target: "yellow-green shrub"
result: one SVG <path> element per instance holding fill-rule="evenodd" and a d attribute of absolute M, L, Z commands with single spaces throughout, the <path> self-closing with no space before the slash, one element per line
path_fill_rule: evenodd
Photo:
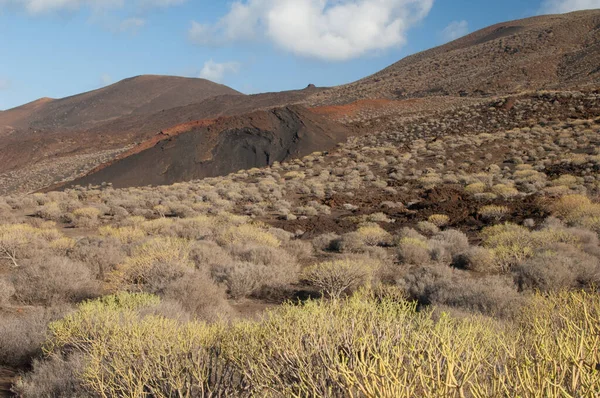
<path fill-rule="evenodd" d="M 434 214 L 428 217 L 428 221 L 430 222 L 438 227 L 443 227 L 449 224 L 450 219 L 447 215 L 441 214 Z"/>
<path fill-rule="evenodd" d="M 253 243 L 267 246 L 278 247 L 282 244 L 275 236 L 271 234 L 259 225 L 253 224 L 241 224 L 243 225 L 233 226 L 228 228 L 218 237 L 217 241 L 223 245 L 227 245 L 249 243 Z"/>
<path fill-rule="evenodd" d="M 370 223 L 359 227 L 356 231 L 365 244 L 370 246 L 374 246 L 386 243 L 391 239 L 391 235 L 377 224 Z"/>
<path fill-rule="evenodd" d="M 485 192 L 486 188 L 487 188 L 486 184 L 480 182 L 474 183 L 473 183 L 466 186 L 464 191 L 470 194 L 476 194 Z"/>
<path fill-rule="evenodd" d="M 594 294 L 575 292 L 536 296 L 515 321 L 497 322 L 485 317 L 471 316 L 453 317 L 445 313 L 435 315 L 429 310 L 417 311 L 416 304 L 363 291 L 345 300 L 327 301 L 309 301 L 304 305 L 286 304 L 270 312 L 261 321 L 243 321 L 229 325 L 223 324 L 183 323 L 156 316 L 141 317 L 138 310 L 156 303 L 157 299 L 151 296 L 123 296 L 123 303 L 114 297 L 81 305 L 78 311 L 50 325 L 49 339 L 45 346 L 46 353 L 75 349 L 85 354 L 85 370 L 80 376 L 91 393 L 102 396 L 139 396 L 150 390 L 155 397 L 186 396 L 227 396 L 302 397 L 306 396 L 407 398 L 412 397 L 499 397 L 536 396 L 553 398 L 564 397 L 594 397 L 600 388 L 600 379 L 597 366 L 600 361 L 600 302 Z"/>
<path fill-rule="evenodd" d="M 505 216 L 509 212 L 509 208 L 505 206 L 491 205 L 481 207 L 478 211 L 478 214 L 482 216 L 483 218 L 488 219 L 494 219 L 498 220 Z"/>
<path fill-rule="evenodd" d="M 116 228 L 111 226 L 104 226 L 99 229 L 99 235 L 102 236 L 109 237 L 117 239 L 122 243 L 126 244 L 130 244 L 135 242 L 141 240 L 147 236 L 145 231 L 139 228 L 131 226 L 127 226 L 121 227 Z"/>

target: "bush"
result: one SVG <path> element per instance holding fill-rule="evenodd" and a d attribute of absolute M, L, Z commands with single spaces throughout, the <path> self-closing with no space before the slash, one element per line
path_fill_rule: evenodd
<path fill-rule="evenodd" d="M 499 220 L 508 214 L 509 210 L 506 206 L 489 205 L 481 207 L 478 211 L 478 214 L 487 220 L 494 220 L 498 221 Z"/>
<path fill-rule="evenodd" d="M 502 184 L 497 184 L 492 187 L 492 192 L 497 195 L 505 199 L 510 199 L 515 197 L 519 195 L 519 191 L 516 188 Z"/>
<path fill-rule="evenodd" d="M 400 239 L 397 250 L 398 258 L 401 263 L 419 265 L 428 263 L 430 260 L 430 247 L 426 241 L 416 238 L 405 237 Z"/>
<path fill-rule="evenodd" d="M 335 250 L 334 246 L 334 242 L 340 239 L 339 235 L 332 232 L 328 232 L 328 233 L 320 235 L 312 239 L 312 243 L 315 250 L 323 250 L 321 251 Z"/>
<path fill-rule="evenodd" d="M 187 278 L 179 279 L 171 283 L 167 288 L 164 295 L 168 299 L 174 300 L 181 304 L 183 309 L 194 315 L 198 320 L 214 321 L 228 317 L 232 311 L 226 300 L 225 290 L 215 285 L 209 277 L 199 272 L 195 272 Z"/>
<path fill-rule="evenodd" d="M 105 275 L 115 269 L 118 264 L 122 263 L 125 258 L 125 253 L 120 243 L 115 239 L 108 239 L 102 238 L 89 237 L 80 239 L 69 251 L 68 254 L 69 258 L 82 263 L 86 265 L 97 279 L 104 279 Z"/>
<path fill-rule="evenodd" d="M 386 231 L 378 225 L 374 223 L 367 223 L 360 226 L 356 231 L 357 235 L 362 241 L 365 245 L 370 246 L 386 245 L 390 243 L 391 239 L 391 235 Z"/>
<path fill-rule="evenodd" d="M 466 272 L 443 266 L 428 266 L 413 268 L 399 280 L 399 286 L 403 288 L 409 298 L 413 299 L 424 305 L 439 304 L 461 309 L 471 312 L 502 317 L 513 317 L 524 303 L 523 298 L 518 293 L 511 280 L 497 276 L 473 278 Z"/>
<path fill-rule="evenodd" d="M 338 299 L 343 295 L 369 283 L 377 267 L 370 264 L 363 260 L 346 258 L 347 259 L 324 262 L 310 267 L 304 271 L 304 279 L 312 285 L 318 288 L 328 297 L 334 299 Z"/>
<path fill-rule="evenodd" d="M 14 387 L 15 392 L 21 397 L 26 398 L 83 398 L 90 397 L 91 393 L 86 390 L 80 377 L 85 369 L 85 360 L 84 355 L 77 353 L 64 358 L 62 355 L 52 355 L 43 360 L 35 359 L 33 363 L 33 370 L 29 373 L 19 379 Z"/>
<path fill-rule="evenodd" d="M 90 271 L 84 264 L 76 262 L 64 257 L 49 256 L 45 258 L 37 258 L 23 261 L 21 266 L 14 271 L 12 279 L 16 292 L 14 296 L 19 303 L 30 305 L 50 305 L 82 300 L 98 296 L 99 288 Z"/>
<path fill-rule="evenodd" d="M 178 276 L 182 276 L 186 271 L 190 271 L 194 269 L 194 265 L 189 258 L 191 242 L 187 240 L 178 238 L 173 238 L 155 237 L 133 248 L 130 257 L 126 259 L 122 266 L 113 273 L 112 278 L 115 283 L 124 283 L 144 286 L 149 289 L 163 289 L 164 285 Z"/>
<path fill-rule="evenodd" d="M 194 270 L 188 264 L 172 260 L 170 261 L 156 261 L 141 268 L 135 268 L 128 270 L 126 281 L 134 285 L 136 289 L 153 294 L 163 294 L 166 288 L 172 283 L 182 278 L 188 278 L 193 274 Z"/>
<path fill-rule="evenodd" d="M 439 228 L 434 224 L 428 221 L 422 221 L 417 224 L 417 228 L 420 232 L 425 234 L 432 235 L 436 234 L 440 232 Z"/>
<path fill-rule="evenodd" d="M 444 246 L 448 252 L 452 257 L 459 253 L 463 252 L 469 248 L 469 241 L 467 236 L 463 232 L 456 230 L 447 230 L 439 233 L 435 235 L 432 239 L 432 241 L 438 242 Z"/>
<path fill-rule="evenodd" d="M 54 202 L 50 202 L 42 206 L 36 213 L 40 217 L 46 220 L 60 221 L 63 215 L 63 211 L 60 207 L 58 203 Z"/>
<path fill-rule="evenodd" d="M 543 250 L 537 253 L 531 258 L 514 268 L 513 273 L 515 280 L 521 290 L 538 290 L 546 292 L 567 289 L 597 286 L 600 281 L 600 260 L 566 245 L 558 245 L 552 250 Z"/>
<path fill-rule="evenodd" d="M 73 217 L 72 221 L 75 226 L 79 228 L 91 228 L 96 227 L 99 223 L 99 216 L 101 215 L 101 211 L 99 209 L 92 207 L 83 207 L 85 208 L 80 208 L 73 211 Z"/>
<path fill-rule="evenodd" d="M 428 217 L 428 221 L 438 227 L 443 227 L 449 224 L 450 219 L 447 215 L 441 214 L 435 214 Z"/>
<path fill-rule="evenodd" d="M 314 250 L 313 245 L 309 242 L 297 239 L 295 240 L 291 240 L 285 244 L 285 250 L 289 253 L 293 255 L 297 260 L 301 260 L 310 258 L 313 254 Z"/>
<path fill-rule="evenodd" d="M 232 259 L 229 253 L 224 249 L 214 242 L 210 241 L 199 241 L 193 243 L 190 249 L 189 258 L 195 265 L 196 269 L 209 271 L 213 268 L 225 264 L 230 263 Z"/>
<path fill-rule="evenodd" d="M 216 239 L 220 245 L 227 245 L 245 243 L 254 243 L 261 245 L 276 247 L 280 247 L 281 243 L 276 237 L 268 232 L 259 225 L 249 224 L 242 224 L 242 225 L 230 227 Z"/>
<path fill-rule="evenodd" d="M 453 266 L 462 269 L 482 273 L 492 273 L 500 271 L 492 252 L 488 249 L 481 247 L 471 247 L 466 251 L 455 256 L 453 262 Z"/>
<path fill-rule="evenodd" d="M 488 318 L 468 315 L 457 318 L 444 313 L 438 315 L 426 309 L 418 311 L 415 304 L 398 299 L 397 294 L 390 296 L 365 292 L 344 300 L 308 302 L 302 306 L 287 304 L 269 313 L 260 321 L 210 325 L 195 322 L 183 323 L 158 316 L 141 317 L 135 308 L 124 308 L 95 302 L 82 305 L 77 312 L 52 325 L 47 350 L 48 354 L 76 350 L 86 354 L 88 361 L 80 377 L 92 394 L 110 396 L 136 395 L 136 391 L 153 391 L 156 396 L 319 396 L 370 396 L 369 391 L 384 391 L 385 396 L 408 398 L 418 391 L 420 396 L 529 396 L 531 391 L 549 392 L 549 396 L 594 396 L 600 386 L 595 364 L 600 363 L 600 352 L 596 349 L 600 343 L 600 304 L 595 295 L 581 292 L 535 296 L 512 321 L 496 322 Z M 144 353 L 143 361 L 134 353 Z"/>
<path fill-rule="evenodd" d="M 263 264 L 256 264 L 238 261 L 217 267 L 213 271 L 213 278 L 220 282 L 227 284 L 227 291 L 230 297 L 234 299 L 239 299 L 244 297 L 248 297 L 260 291 L 268 282 L 270 275 L 270 271 L 268 267 Z"/>
<path fill-rule="evenodd" d="M 15 289 L 12 283 L 4 278 L 0 278 L 0 307 L 7 305 L 15 293 Z"/>
<path fill-rule="evenodd" d="M 66 309 L 55 307 L 46 309 L 38 308 L 30 308 L 19 314 L 10 315 L 4 314 L 0 315 L 0 365 L 9 366 L 17 368 L 21 368 L 30 364 L 31 360 L 42 353 L 42 345 L 46 337 L 47 326 L 49 322 L 59 319 L 64 313 Z"/>

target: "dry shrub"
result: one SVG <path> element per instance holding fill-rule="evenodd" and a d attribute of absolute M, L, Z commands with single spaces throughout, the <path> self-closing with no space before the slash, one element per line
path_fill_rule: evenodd
<path fill-rule="evenodd" d="M 425 264 L 430 262 L 430 247 L 426 241 L 417 238 L 405 237 L 400 239 L 397 250 L 398 258 L 401 263 L 418 265 Z"/>
<path fill-rule="evenodd" d="M 93 228 L 99 225 L 99 216 L 101 215 L 101 211 L 97 208 L 93 207 L 83 207 L 85 208 L 80 208 L 73 211 L 72 223 L 79 228 Z"/>
<path fill-rule="evenodd" d="M 4 278 L 0 278 L 0 307 L 7 305 L 15 293 L 15 289 L 12 283 L 6 279 Z"/>
<path fill-rule="evenodd" d="M 21 313 L 12 315 L 4 314 L 0 315 L 0 365 L 8 366 L 19 368 L 30 364 L 31 359 L 41 354 L 42 345 L 46 337 L 47 326 L 49 322 L 59 319 L 65 312 L 67 308 L 52 307 L 54 308 L 30 308 Z"/>
<path fill-rule="evenodd" d="M 598 233 L 600 233 L 600 203 L 593 203 L 590 199 L 583 195 L 569 195 L 561 197 L 557 202 L 550 206 L 551 211 L 558 217 L 565 221 L 568 224 L 574 226 L 579 226 L 593 230 Z"/>
<path fill-rule="evenodd" d="M 125 257 L 125 253 L 120 243 L 115 239 L 109 239 L 98 237 L 88 237 L 80 239 L 69 251 L 68 255 L 71 259 L 78 261 L 86 265 L 95 277 L 102 280 L 108 272 L 114 271 L 118 264 L 122 263 Z"/>
<path fill-rule="evenodd" d="M 17 267 L 21 264 L 21 260 L 34 257 L 39 254 L 43 250 L 47 250 L 53 242 L 64 237 L 55 229 L 44 229 L 36 228 L 26 224 L 9 224 L 7 225 L 0 225 L 0 260 L 4 260 L 7 264 L 13 267 Z"/>
<path fill-rule="evenodd" d="M 199 272 L 196 272 L 186 278 L 182 278 L 175 281 L 168 286 L 164 294 L 167 299 L 174 300 L 178 302 L 184 310 L 192 314 L 197 319 L 208 321 L 214 321 L 226 318 L 231 315 L 232 310 L 227 302 L 224 288 L 219 287 L 207 276 Z"/>
<path fill-rule="evenodd" d="M 367 248 L 363 238 L 358 232 L 350 232 L 342 235 L 331 243 L 331 250 L 336 251 L 342 253 L 363 253 Z"/>
<path fill-rule="evenodd" d="M 189 257 L 191 246 L 191 242 L 184 239 L 168 237 L 156 237 L 148 240 L 133 248 L 131 254 L 119 268 L 111 275 L 111 279 L 116 283 L 123 282 L 131 284 L 135 284 L 144 285 L 148 284 L 153 285 L 153 278 L 157 278 L 157 289 L 162 285 L 163 276 L 168 279 L 173 275 L 185 272 L 185 269 L 193 270 L 194 266 Z M 169 270 L 169 266 L 174 266 L 173 270 Z M 155 289 L 149 285 L 148 288 Z"/>
<path fill-rule="evenodd" d="M 481 273 L 492 273 L 500 271 L 493 254 L 490 250 L 483 247 L 472 247 L 464 252 L 457 255 L 453 260 L 453 266 L 458 268 Z"/>
<path fill-rule="evenodd" d="M 303 260 L 312 257 L 314 250 L 313 245 L 309 242 L 297 239 L 291 240 L 284 245 L 284 249 L 289 253 L 293 255 L 297 260 Z"/>
<path fill-rule="evenodd" d="M 196 268 L 200 270 L 207 270 L 209 271 L 214 267 L 229 263 L 232 261 L 230 254 L 216 243 L 212 241 L 197 241 L 199 242 L 194 242 L 190 248 L 189 256 L 190 260 L 194 263 Z"/>
<path fill-rule="evenodd" d="M 178 301 L 170 299 L 161 299 L 160 303 L 138 310 L 141 317 L 152 316 L 158 316 L 184 323 L 194 320 L 195 316 L 186 310 L 182 304 Z"/>
<path fill-rule="evenodd" d="M 432 235 L 436 234 L 440 232 L 440 229 L 434 224 L 428 221 L 422 221 L 417 224 L 417 228 L 420 232 L 425 234 Z"/>
<path fill-rule="evenodd" d="M 230 248 L 232 256 L 236 259 L 243 262 L 248 262 L 256 264 L 266 265 L 275 273 L 292 273 L 291 277 L 295 276 L 298 268 L 296 259 L 291 255 L 282 249 L 268 246 L 260 246 L 253 244 L 248 244 L 244 245 L 235 245 Z"/>
<path fill-rule="evenodd" d="M 134 285 L 136 289 L 140 289 L 146 292 L 154 294 L 162 294 L 171 283 L 182 278 L 189 278 L 193 273 L 193 269 L 189 264 L 171 260 L 173 261 L 158 261 L 148 264 L 143 267 L 138 267 L 130 269 L 127 273 L 127 277 L 126 281 Z"/>
<path fill-rule="evenodd" d="M 311 266 L 305 270 L 303 276 L 306 281 L 312 285 L 318 288 L 328 297 L 334 299 L 339 299 L 343 294 L 351 292 L 362 286 L 370 283 L 372 278 L 378 267 L 378 263 L 369 263 L 365 259 L 351 258 L 346 259 L 324 262 Z"/>
<path fill-rule="evenodd" d="M 256 264 L 245 262 L 234 262 L 218 267 L 213 270 L 213 276 L 218 282 L 222 282 L 226 284 L 229 296 L 234 299 L 239 299 L 244 297 L 248 297 L 260 291 L 267 282 L 270 275 L 270 271 L 268 267 L 262 264 Z"/>
<path fill-rule="evenodd" d="M 83 264 L 64 257 L 49 256 L 44 258 L 39 257 L 23 261 L 21 266 L 13 272 L 12 279 L 16 292 L 14 296 L 18 302 L 29 305 L 49 305 L 68 302 L 77 301 L 97 296 L 99 292 L 99 287 L 88 267 Z"/>
<path fill-rule="evenodd" d="M 473 312 L 502 317 L 513 317 L 524 303 L 524 299 L 517 291 L 510 279 L 497 276 L 490 276 L 475 278 L 471 277 L 468 272 L 457 270 L 443 266 L 426 266 L 422 267 L 414 267 L 397 282 L 401 286 L 409 297 L 424 305 L 441 304 Z"/>
<path fill-rule="evenodd" d="M 335 250 L 333 247 L 335 241 L 339 240 L 340 236 L 334 233 L 326 233 L 315 237 L 312 241 L 313 247 L 318 251 L 324 251 Z"/>
<path fill-rule="evenodd" d="M 77 353 L 65 357 L 58 355 L 51 355 L 43 360 L 35 359 L 33 363 L 33 370 L 17 380 L 14 391 L 21 397 L 26 398 L 86 398 L 92 395 L 84 386 L 80 377 L 85 369 L 85 359 L 83 354 Z"/>
<path fill-rule="evenodd" d="M 558 290 L 597 286 L 600 281 L 600 260 L 569 246 L 563 244 L 556 246 L 552 249 L 542 250 L 536 253 L 530 258 L 513 269 L 515 280 L 521 290 L 560 291 Z"/>
<path fill-rule="evenodd" d="M 432 239 L 432 241 L 438 242 L 444 246 L 448 252 L 452 257 L 459 253 L 463 252 L 469 248 L 469 241 L 467 236 L 463 232 L 456 230 L 447 230 L 439 233 L 435 235 Z"/>
<path fill-rule="evenodd" d="M 59 221 L 62 219 L 64 213 L 57 202 L 51 202 L 42 206 L 36 213 L 36 215 L 46 220 Z"/>

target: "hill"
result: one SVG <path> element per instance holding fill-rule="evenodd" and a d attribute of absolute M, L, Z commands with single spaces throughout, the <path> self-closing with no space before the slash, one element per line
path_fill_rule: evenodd
<path fill-rule="evenodd" d="M 280 162 L 307 155 L 313 152 L 332 149 L 335 145 L 349 137 L 350 130 L 338 124 L 298 106 L 289 106 L 265 111 L 259 111 L 239 116 L 222 118 L 193 126 L 186 126 L 170 135 L 162 133 L 150 141 L 150 144 L 142 143 L 123 158 L 113 163 L 105 165 L 89 174 L 72 182 L 67 186 L 109 183 L 116 187 L 151 185 L 164 185 L 208 177 L 224 175 L 241 170 L 272 165 L 275 162 Z"/>
<path fill-rule="evenodd" d="M 439 47 L 410 56 L 371 76 L 347 85 L 326 89 L 309 85 L 307 89 L 245 96 L 227 87 L 202 80 L 154 76 L 144 76 L 128 79 L 103 89 L 63 99 L 45 99 L 0 113 L 0 158 L 0 193 L 36 190 L 83 176 L 100 165 L 120 159 L 141 143 L 147 147 L 160 134 L 176 128 L 179 133 L 194 129 L 208 121 L 224 116 L 239 116 L 256 111 L 300 103 L 323 116 L 368 132 L 377 131 L 363 122 L 395 114 L 397 126 L 409 119 L 461 106 L 472 105 L 494 96 L 545 90 L 580 89 L 584 86 L 597 87 L 600 80 L 600 9 L 560 15 L 550 15 L 502 23 L 481 30 Z"/>
<path fill-rule="evenodd" d="M 559 15 L 547 15 L 497 24 L 478 31 L 442 46 L 409 56 L 381 71 L 351 84 L 337 87 L 311 97 L 310 102 L 314 104 L 332 104 L 349 102 L 363 98 L 399 98 L 441 95 L 470 96 L 482 96 L 511 93 L 530 90 L 569 88 L 600 83 L 600 9 Z"/>
<path fill-rule="evenodd" d="M 53 100 L 44 99 L 0 113 L 0 126 L 9 125 L 22 130 L 34 129 L 39 130 L 62 131 L 72 129 L 83 130 L 100 123 L 128 115 L 139 115 L 156 113 L 168 109 L 186 105 L 219 95 L 242 95 L 229 87 L 203 79 L 166 76 L 145 75 L 127 79 L 100 89 L 61 99 Z"/>

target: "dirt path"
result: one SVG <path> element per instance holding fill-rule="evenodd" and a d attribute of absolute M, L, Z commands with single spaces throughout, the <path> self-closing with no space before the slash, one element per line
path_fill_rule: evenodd
<path fill-rule="evenodd" d="M 13 383 L 16 376 L 16 372 L 10 369 L 4 368 L 0 368 L 0 398 L 7 398 L 15 396 L 11 392 L 11 388 Z"/>

